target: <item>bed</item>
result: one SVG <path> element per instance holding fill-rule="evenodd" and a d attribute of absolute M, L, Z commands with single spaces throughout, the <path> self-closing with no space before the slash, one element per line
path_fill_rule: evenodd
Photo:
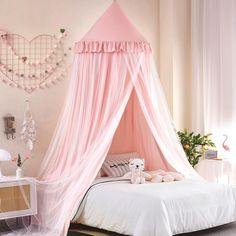
<path fill-rule="evenodd" d="M 210 183 L 202 180 L 185 180 L 176 182 L 164 183 L 149 183 L 138 185 L 132 184 L 127 180 L 120 178 L 110 178 L 100 178 L 96 180 L 87 192 L 78 209 L 73 219 L 74 222 L 115 232 L 126 235 L 143 236 L 169 236 L 177 234 L 196 231 L 221 225 L 236 221 L 236 190 L 228 186 Z"/>

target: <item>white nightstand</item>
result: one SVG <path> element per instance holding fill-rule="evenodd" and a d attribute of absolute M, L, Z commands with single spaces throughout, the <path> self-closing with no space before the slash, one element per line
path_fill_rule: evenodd
<path fill-rule="evenodd" d="M 37 214 L 37 201 L 36 186 L 35 179 L 27 177 L 18 179 L 15 177 L 4 177 L 0 179 L 0 220 L 19 217 L 28 216 Z"/>
<path fill-rule="evenodd" d="M 212 160 L 208 159 L 200 160 L 196 167 L 195 168 L 198 173 L 204 178 L 209 181 L 214 182 L 228 184 L 232 185 L 236 185 L 236 159 L 232 157 L 232 158 L 225 159 L 221 160 Z"/>

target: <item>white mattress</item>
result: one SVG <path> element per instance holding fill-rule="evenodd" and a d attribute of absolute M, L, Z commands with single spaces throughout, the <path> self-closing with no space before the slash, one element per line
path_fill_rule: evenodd
<path fill-rule="evenodd" d="M 196 231 L 236 221 L 236 192 L 231 188 L 224 185 L 214 184 L 201 180 L 185 180 L 177 182 L 165 183 L 148 183 L 139 185 L 131 184 L 127 181 L 120 181 L 101 183 L 110 179 L 101 177 L 88 192 L 80 207 L 80 211 L 74 219 L 76 222 L 128 235 L 141 236 L 168 236 L 181 233 Z"/>

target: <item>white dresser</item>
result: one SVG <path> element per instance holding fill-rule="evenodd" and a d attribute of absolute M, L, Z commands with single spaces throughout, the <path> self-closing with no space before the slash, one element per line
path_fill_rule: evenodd
<path fill-rule="evenodd" d="M 27 177 L 18 179 L 15 177 L 4 177 L 0 179 L 0 220 L 19 217 L 28 216 L 37 214 L 37 201 L 36 186 L 35 179 Z"/>

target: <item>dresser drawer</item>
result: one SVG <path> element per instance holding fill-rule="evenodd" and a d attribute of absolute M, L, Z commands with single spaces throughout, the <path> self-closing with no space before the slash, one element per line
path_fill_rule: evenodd
<path fill-rule="evenodd" d="M 20 185 L 22 186 L 18 186 L 4 187 L 0 188 L 0 196 L 1 202 L 0 211 L 3 212 L 16 211 L 21 210 L 30 209 L 31 204 L 30 200 L 30 185 Z"/>
<path fill-rule="evenodd" d="M 3 219 L 18 217 L 22 216 L 33 215 L 37 213 L 36 196 L 36 187 L 34 181 L 30 180 L 18 180 L 20 181 L 16 181 L 0 182 L 0 220 Z"/>

